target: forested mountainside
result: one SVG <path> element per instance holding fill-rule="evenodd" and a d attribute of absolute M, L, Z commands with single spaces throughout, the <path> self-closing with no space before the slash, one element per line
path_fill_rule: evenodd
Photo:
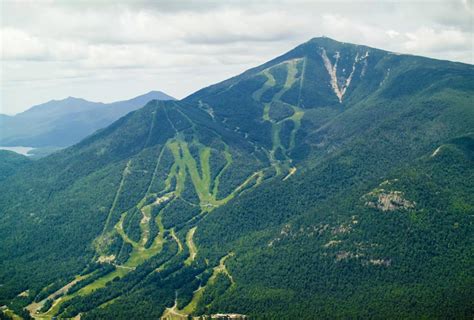
<path fill-rule="evenodd" d="M 474 310 L 473 232 L 474 204 L 474 112 L 473 108 L 474 66 L 399 54 L 322 38 L 316 38 L 263 65 L 218 84 L 199 91 L 180 101 L 154 101 L 71 147 L 43 159 L 26 164 L 0 182 L 0 305 L 5 305 L 3 313 L 40 318 L 71 318 L 80 314 L 82 319 L 183 319 L 220 314 L 234 314 L 258 319 L 371 318 L 472 318 Z"/>
<path fill-rule="evenodd" d="M 12 151 L 0 150 L 0 181 L 11 175 L 12 175 L 22 168 L 25 165 L 32 161 L 25 156 L 16 153 Z"/>
<path fill-rule="evenodd" d="M 97 130 L 107 126 L 127 113 L 140 108 L 152 100 L 175 100 L 161 91 L 152 91 L 128 100 L 110 103 L 92 102 L 84 99 L 71 97 L 61 100 L 53 100 L 46 103 L 34 106 L 27 110 L 14 116 L 0 115 L 0 146 L 26 146 L 40 148 L 47 152 L 46 147 L 67 147 L 80 141 Z"/>

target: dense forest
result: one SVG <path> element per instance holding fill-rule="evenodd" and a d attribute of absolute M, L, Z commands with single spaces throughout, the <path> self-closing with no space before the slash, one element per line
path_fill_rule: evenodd
<path fill-rule="evenodd" d="M 15 317 L 105 319 L 184 319 L 230 313 L 241 318 L 266 319 L 363 318 L 440 318 L 471 319 L 474 314 L 473 228 L 474 206 L 474 111 L 471 104 L 474 91 L 473 66 L 393 53 L 318 37 L 265 64 L 223 82 L 201 90 L 180 101 L 152 101 L 73 146 L 36 161 L 0 153 L 0 304 L 3 318 Z"/>

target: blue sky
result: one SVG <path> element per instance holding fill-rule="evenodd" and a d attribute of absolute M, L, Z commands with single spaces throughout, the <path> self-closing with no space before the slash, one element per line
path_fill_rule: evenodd
<path fill-rule="evenodd" d="M 469 0 L 439 1 L 307 1 L 290 0 L 268 1 L 92 1 L 1 1 L 0 41 L 1 51 L 0 113 L 15 114 L 41 102 L 73 96 L 95 101 L 109 102 L 131 98 L 151 90 L 161 90 L 180 99 L 200 88 L 225 79 L 266 61 L 313 37 L 325 35 L 340 41 L 357 43 L 397 52 L 421 55 L 442 59 L 473 63 L 473 2 Z"/>

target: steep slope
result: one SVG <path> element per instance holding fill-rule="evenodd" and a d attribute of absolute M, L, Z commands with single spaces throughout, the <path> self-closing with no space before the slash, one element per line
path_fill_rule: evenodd
<path fill-rule="evenodd" d="M 173 100 L 175 99 L 159 91 L 152 91 L 148 93 L 129 100 L 116 102 L 107 104 L 87 101 L 83 99 L 70 97 L 63 100 L 54 100 L 31 108 L 26 111 L 14 116 L 1 118 L 0 145 L 7 146 L 53 147 L 62 147 L 69 146 L 79 141 L 95 131 L 108 125 L 127 113 L 141 107 L 151 100 Z"/>
<path fill-rule="evenodd" d="M 204 89 L 184 99 L 198 104 L 203 109 L 213 114 L 215 118 L 234 130 L 265 147 L 276 160 L 296 160 L 307 158 L 309 150 L 337 148 L 342 142 L 364 132 L 368 128 L 390 118 L 394 121 L 417 114 L 412 120 L 427 124 L 425 116 L 433 118 L 444 112 L 455 112 L 449 116 L 464 122 L 457 126 L 450 123 L 455 130 L 458 126 L 463 131 L 472 120 L 472 112 L 469 101 L 474 83 L 473 76 L 474 68 L 469 65 L 435 60 L 421 57 L 402 55 L 362 46 L 337 42 L 328 38 L 316 38 L 265 64 L 219 84 Z"/>
<path fill-rule="evenodd" d="M 217 127 L 203 111 L 174 102 L 153 101 L 142 109 L 123 118 L 112 125 L 70 148 L 27 166 L 21 173 L 7 179 L 2 186 L 2 211 L 0 232 L 3 238 L 1 245 L 2 276 L 1 297 L 12 297 L 19 287 L 27 286 L 32 294 L 46 297 L 81 272 L 89 262 L 86 274 L 90 277 L 104 272 L 111 281 L 115 276 L 122 277 L 152 258 L 178 240 L 184 242 L 185 235 L 195 223 L 209 212 L 250 188 L 260 183 L 266 173 L 261 170 L 268 166 L 265 155 L 254 151 L 252 144 L 237 136 L 234 132 Z M 100 265 L 96 261 L 110 263 L 118 268 L 114 273 Z M 90 285 L 98 289 L 107 282 L 101 278 Z M 20 232 L 25 237 L 21 244 L 17 244 L 17 236 Z M 51 268 L 50 263 L 58 260 L 62 262 Z M 11 233 L 13 225 L 17 226 L 18 233 Z M 177 257 L 185 259 L 187 250 Z M 41 291 L 45 283 L 54 284 Z M 168 235 L 176 229 L 173 239 Z M 33 250 L 38 242 L 43 245 Z M 59 258 L 63 253 L 67 253 L 64 258 Z"/>
<path fill-rule="evenodd" d="M 219 313 L 245 314 L 255 318 L 356 318 L 360 317 L 447 318 L 470 318 L 472 311 L 474 251 L 472 247 L 473 135 L 474 66 L 392 53 L 318 37 L 261 66 L 175 102 L 151 102 L 143 108 L 124 117 L 76 145 L 30 165 L 0 183 L 0 293 L 0 301 L 19 314 L 24 307 L 37 318 L 67 318 L 81 314 L 82 319 L 178 318 Z"/>
<path fill-rule="evenodd" d="M 471 267 L 474 256 L 472 224 L 473 202 L 473 135 L 447 142 L 411 163 L 389 171 L 384 175 L 375 175 L 370 183 L 356 183 L 351 171 L 359 167 L 350 165 L 346 156 L 304 173 L 304 177 L 297 174 L 289 180 L 266 186 L 237 200 L 229 210 L 218 209 L 214 215 L 202 223 L 195 240 L 203 255 L 216 260 L 231 250 L 235 258 L 227 260 L 227 267 L 236 284 L 230 289 L 217 295 L 211 286 L 195 309 L 196 313 L 237 312 L 244 313 L 256 318 L 288 318 L 311 319 L 315 314 L 322 318 L 350 318 L 354 317 L 375 318 L 470 318 L 474 307 L 472 303 L 474 276 Z"/>
<path fill-rule="evenodd" d="M 0 150 L 0 181 L 22 169 L 23 166 L 27 165 L 30 161 L 26 156 L 20 155 L 12 151 Z"/>

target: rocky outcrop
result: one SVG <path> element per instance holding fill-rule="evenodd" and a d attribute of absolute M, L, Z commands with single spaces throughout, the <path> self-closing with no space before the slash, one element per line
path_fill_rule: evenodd
<path fill-rule="evenodd" d="M 361 198 L 365 201 L 366 206 L 378 209 L 382 211 L 392 211 L 404 209 L 404 210 L 411 209 L 415 208 L 416 203 L 412 201 L 406 199 L 403 192 L 395 190 L 394 191 L 392 183 L 397 181 L 397 179 L 393 180 L 387 180 L 381 183 L 379 187 L 368 193 Z M 392 190 L 387 190 L 388 188 L 392 189 Z"/>

